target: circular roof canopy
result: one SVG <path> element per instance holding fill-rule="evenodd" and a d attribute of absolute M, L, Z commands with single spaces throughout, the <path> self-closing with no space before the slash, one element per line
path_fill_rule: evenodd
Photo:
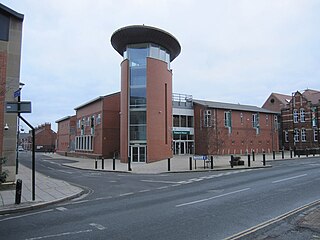
<path fill-rule="evenodd" d="M 132 25 L 134 26 L 129 26 L 121 28 L 114 32 L 111 38 L 111 43 L 114 48 L 122 57 L 127 45 L 131 44 L 146 43 L 153 43 L 159 45 L 163 47 L 170 52 L 170 61 L 173 61 L 180 53 L 181 47 L 178 41 L 174 36 L 167 32 L 160 29 L 148 26 L 142 25 Z"/>

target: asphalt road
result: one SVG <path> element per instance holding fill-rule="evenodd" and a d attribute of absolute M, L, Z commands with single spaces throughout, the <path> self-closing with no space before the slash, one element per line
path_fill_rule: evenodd
<path fill-rule="evenodd" d="M 281 215 L 294 209 L 319 199 L 320 171 L 320 158 L 314 158 L 284 161 L 272 162 L 273 168 L 254 170 L 234 170 L 219 172 L 190 173 L 178 174 L 141 175 L 105 172 L 86 171 L 64 167 L 60 164 L 64 161 L 37 156 L 37 170 L 47 175 L 79 185 L 84 186 L 88 189 L 88 194 L 72 201 L 30 212 L 0 216 L 0 227 L 1 239 L 149 239 L 223 239 Z M 22 153 L 19 159 L 27 166 L 30 161 L 25 161 Z"/>

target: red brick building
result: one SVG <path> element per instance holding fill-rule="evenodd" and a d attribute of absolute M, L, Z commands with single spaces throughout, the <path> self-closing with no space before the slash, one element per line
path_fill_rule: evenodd
<path fill-rule="evenodd" d="M 74 151 L 76 155 L 81 155 L 91 157 L 98 157 L 110 158 L 119 154 L 120 145 L 120 92 L 99 97 L 89 102 L 75 108 L 76 112 L 75 120 L 76 122 L 76 132 L 74 140 Z M 62 134 L 58 131 L 58 140 Z M 58 123 L 60 126 L 63 122 Z M 60 148 L 58 148 L 59 152 Z"/>
<path fill-rule="evenodd" d="M 310 154 L 315 151 L 320 153 L 319 136 L 320 106 L 320 91 L 312 90 L 308 89 L 302 92 L 296 91 L 298 92 L 293 93 L 290 101 L 286 107 L 282 108 L 281 114 L 282 118 L 282 131 L 283 145 L 286 150 L 295 149 L 303 154 L 310 150 Z"/>
<path fill-rule="evenodd" d="M 215 102 L 210 101 L 194 100 L 194 121 L 195 143 L 195 153 L 199 154 L 209 155 L 240 154 L 250 153 L 254 150 L 256 153 L 276 151 L 279 149 L 278 136 L 278 122 L 277 115 L 275 112 L 253 106 Z"/>
<path fill-rule="evenodd" d="M 75 150 L 75 146 L 76 126 L 76 117 L 75 115 L 73 116 L 68 116 L 55 122 L 58 124 L 58 130 L 56 146 L 56 152 L 60 154 L 65 155 L 69 152 L 73 152 Z"/>

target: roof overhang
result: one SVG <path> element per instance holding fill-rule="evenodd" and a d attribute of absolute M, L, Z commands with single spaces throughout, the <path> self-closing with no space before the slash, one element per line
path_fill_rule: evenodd
<path fill-rule="evenodd" d="M 163 30 L 154 27 L 142 25 L 133 25 L 131 26 L 123 27 L 114 32 L 111 38 L 111 43 L 114 48 L 122 57 L 127 45 L 131 44 L 146 43 L 153 43 L 159 45 L 163 47 L 170 52 L 170 61 L 172 61 L 179 55 L 181 51 L 181 47 L 178 41 L 174 36 L 167 32 Z"/>

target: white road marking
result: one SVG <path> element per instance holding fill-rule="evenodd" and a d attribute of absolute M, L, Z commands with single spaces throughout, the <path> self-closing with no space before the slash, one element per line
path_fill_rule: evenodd
<path fill-rule="evenodd" d="M 157 188 L 159 190 L 168 188 L 170 186 L 165 186 Z"/>
<path fill-rule="evenodd" d="M 246 189 L 242 189 L 227 193 L 215 196 L 208 198 L 198 200 L 190 202 L 180 204 L 176 205 L 176 207 L 180 207 L 184 206 L 191 205 L 207 201 L 222 197 L 234 194 L 245 191 L 250 190 L 250 188 L 244 188 Z"/>
<path fill-rule="evenodd" d="M 273 183 L 277 183 L 290 180 L 302 177 L 306 176 L 308 174 L 303 174 L 301 175 L 300 175 L 292 177 L 282 179 L 271 182 Z"/>
<path fill-rule="evenodd" d="M 127 193 L 119 194 L 120 197 L 124 196 L 133 195 L 135 193 L 133 192 L 129 192 Z"/>
<path fill-rule="evenodd" d="M 17 216 L 10 217 L 6 218 L 0 220 L 0 222 L 9 220 L 21 218 L 34 215 L 45 213 L 53 211 L 53 209 L 48 209 L 50 210 L 46 210 L 38 212 L 26 214 L 21 215 Z"/>
<path fill-rule="evenodd" d="M 24 240 L 38 240 L 43 239 L 54 238 L 64 236 L 79 234 L 91 232 L 93 231 L 90 229 L 87 230 L 82 230 L 74 232 L 66 232 L 57 234 L 47 235 L 38 237 L 28 238 Z"/>
<path fill-rule="evenodd" d="M 107 228 L 101 225 L 102 224 L 91 223 L 89 225 L 98 229 L 99 230 L 104 230 Z"/>
<path fill-rule="evenodd" d="M 66 211 L 68 209 L 64 207 L 57 207 L 56 209 L 59 211 Z"/>
<path fill-rule="evenodd" d="M 177 184 L 178 182 L 167 181 L 163 181 L 159 180 L 161 181 L 157 180 L 139 180 L 143 182 L 158 183 L 173 184 Z"/>
<path fill-rule="evenodd" d="M 139 193 L 143 193 L 151 191 L 150 189 L 143 189 L 145 190 L 140 190 Z"/>

